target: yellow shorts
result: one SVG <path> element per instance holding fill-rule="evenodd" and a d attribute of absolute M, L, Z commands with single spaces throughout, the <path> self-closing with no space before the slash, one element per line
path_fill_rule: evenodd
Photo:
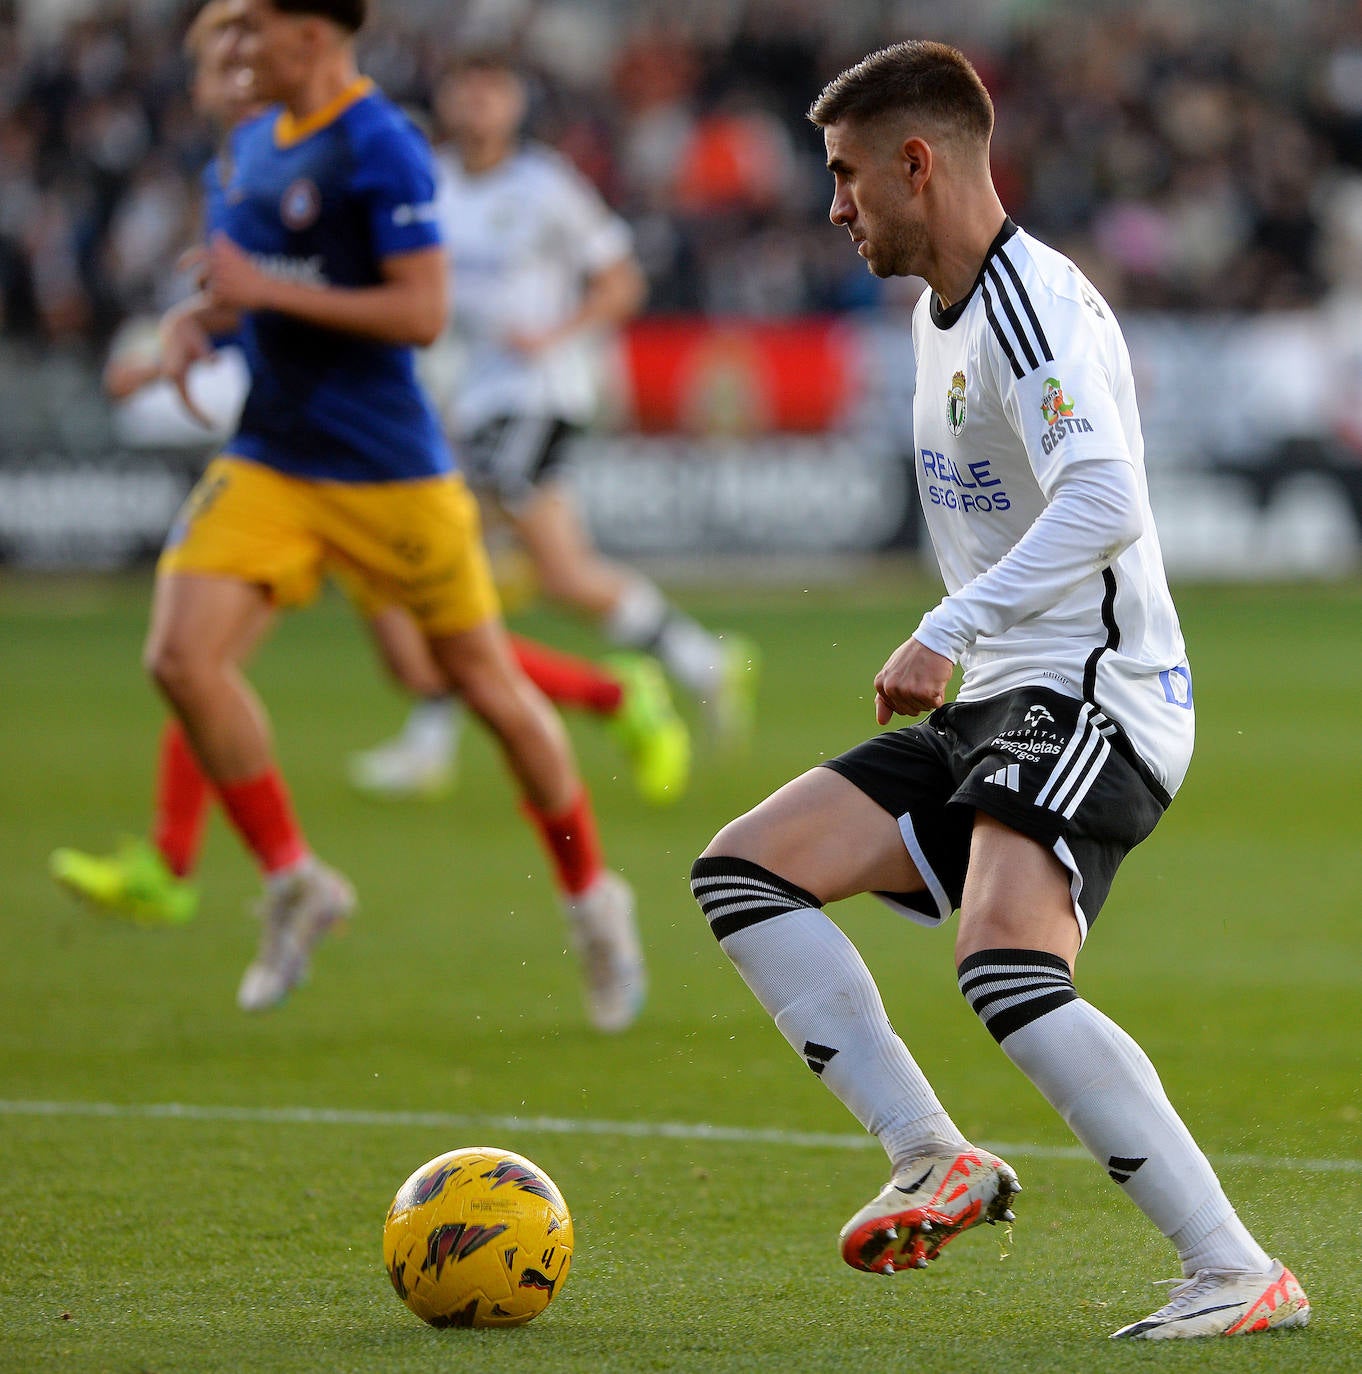
<path fill-rule="evenodd" d="M 537 574 L 531 558 L 520 547 L 488 540 L 485 545 L 497 598 L 503 615 L 514 615 L 532 605 L 539 595 Z M 395 598 L 385 594 L 382 588 L 350 568 L 331 562 L 326 571 L 364 621 L 371 621 L 393 604 Z"/>
<path fill-rule="evenodd" d="M 460 477 L 451 475 L 391 483 L 359 484 L 298 479 L 246 460 L 223 455 L 210 463 L 173 525 L 157 567 L 160 574 L 188 573 L 231 577 L 266 587 L 278 607 L 303 605 L 317 594 L 327 567 L 334 567 L 352 587 L 363 587 L 360 606 L 404 605 L 429 636 L 451 635 L 477 626 L 499 615 L 499 604 L 481 534 L 478 505 Z"/>

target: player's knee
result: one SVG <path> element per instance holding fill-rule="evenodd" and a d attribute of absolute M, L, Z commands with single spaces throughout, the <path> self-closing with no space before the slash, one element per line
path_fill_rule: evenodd
<path fill-rule="evenodd" d="M 1072 900 L 1066 892 L 1048 892 L 1020 887 L 1016 893 L 1008 893 L 995 886 L 974 892 L 967 891 L 961 906 L 955 942 L 955 958 L 957 965 L 980 950 L 1011 949 L 1047 949 L 1066 957 L 1070 967 L 1081 945 L 1081 930 Z"/>
<path fill-rule="evenodd" d="M 490 727 L 505 742 L 528 733 L 538 736 L 548 732 L 557 740 L 561 732 L 561 722 L 551 707 L 532 688 L 528 680 L 517 671 L 492 662 L 481 662 L 467 667 L 453 684 L 467 708 Z"/>
<path fill-rule="evenodd" d="M 453 688 L 469 710 L 484 721 L 495 722 L 507 714 L 506 707 L 515 701 L 514 692 L 492 674 L 480 672 L 471 672 L 462 675 L 452 683 Z"/>
<path fill-rule="evenodd" d="M 760 864 L 732 854 L 717 851 L 723 831 L 690 868 L 690 882 L 692 893 L 708 921 L 711 931 L 721 943 L 729 936 L 791 911 L 821 907 L 821 902 L 813 895 Z"/>
<path fill-rule="evenodd" d="M 714 837 L 702 852 L 701 860 L 717 856 L 725 856 L 759 863 L 762 858 L 759 841 L 759 832 L 749 813 L 728 822 Z"/>
<path fill-rule="evenodd" d="M 1025 947 L 1031 941 L 1028 937 L 1028 922 L 1024 914 L 1013 910 L 1000 903 L 982 902 L 976 899 L 962 905 L 955 943 L 955 956 L 957 964 L 976 949 Z"/>
<path fill-rule="evenodd" d="M 432 641 L 430 650 L 432 666 L 447 690 L 461 698 L 470 709 L 477 709 L 476 704 L 488 700 L 505 680 L 508 670 L 489 649 L 484 642 L 454 645 L 445 640 Z M 387 665 L 396 677 L 399 671 L 397 660 L 389 656 Z"/>
<path fill-rule="evenodd" d="M 768 807 L 760 806 L 726 823 L 708 844 L 697 862 L 706 863 L 711 860 L 725 860 L 760 868 L 777 876 L 778 881 L 791 883 L 802 893 L 794 875 L 800 875 L 803 882 L 809 882 L 807 856 L 807 838 L 799 826 L 792 827 L 773 817 Z"/>
<path fill-rule="evenodd" d="M 616 569 L 588 545 L 568 551 L 555 551 L 546 555 L 541 551 L 536 560 L 536 571 L 543 594 L 554 602 L 596 615 L 605 613 L 619 601 L 621 578 Z"/>
<path fill-rule="evenodd" d="M 382 660 L 390 678 L 399 687 L 412 696 L 423 698 L 433 698 L 448 692 L 448 685 L 445 676 L 428 660 L 383 654 Z"/>
<path fill-rule="evenodd" d="M 543 563 L 537 569 L 541 590 L 546 598 L 559 604 L 574 606 L 585 605 L 592 600 L 590 578 L 584 575 L 584 571 L 572 563 L 555 560 Z"/>
<path fill-rule="evenodd" d="M 144 670 L 161 693 L 170 700 L 179 700 L 190 694 L 202 671 L 193 650 L 185 642 L 167 638 L 148 645 L 143 656 Z"/>

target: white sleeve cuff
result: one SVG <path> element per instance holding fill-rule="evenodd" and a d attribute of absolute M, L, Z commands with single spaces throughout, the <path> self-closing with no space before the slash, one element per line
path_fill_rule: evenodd
<path fill-rule="evenodd" d="M 945 606 L 944 601 L 941 606 L 923 616 L 912 637 L 931 651 L 956 662 L 970 642 L 970 637 L 957 629 L 953 632 L 943 624 L 937 623 L 949 619 L 943 613 Z"/>

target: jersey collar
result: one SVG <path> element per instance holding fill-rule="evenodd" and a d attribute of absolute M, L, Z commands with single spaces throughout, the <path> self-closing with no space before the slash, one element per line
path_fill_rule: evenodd
<path fill-rule="evenodd" d="M 361 77 L 325 105 L 301 120 L 296 119 L 286 109 L 277 116 L 274 131 L 275 146 L 282 149 L 296 145 L 332 123 L 353 105 L 366 96 L 375 88 L 371 78 Z"/>
<path fill-rule="evenodd" d="M 941 307 L 936 292 L 931 292 L 929 302 L 929 312 L 932 322 L 943 331 L 951 328 L 961 316 L 983 279 L 989 263 L 1002 247 L 1019 229 L 1008 215 L 986 252 L 978 273 L 969 291 L 949 307 Z"/>

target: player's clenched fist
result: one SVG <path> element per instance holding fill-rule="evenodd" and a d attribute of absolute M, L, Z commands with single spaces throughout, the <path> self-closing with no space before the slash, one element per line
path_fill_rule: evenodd
<path fill-rule="evenodd" d="M 955 667 L 951 660 L 925 647 L 913 637 L 897 648 L 875 678 L 877 723 L 887 725 L 895 714 L 914 716 L 944 705 L 945 689 Z"/>

